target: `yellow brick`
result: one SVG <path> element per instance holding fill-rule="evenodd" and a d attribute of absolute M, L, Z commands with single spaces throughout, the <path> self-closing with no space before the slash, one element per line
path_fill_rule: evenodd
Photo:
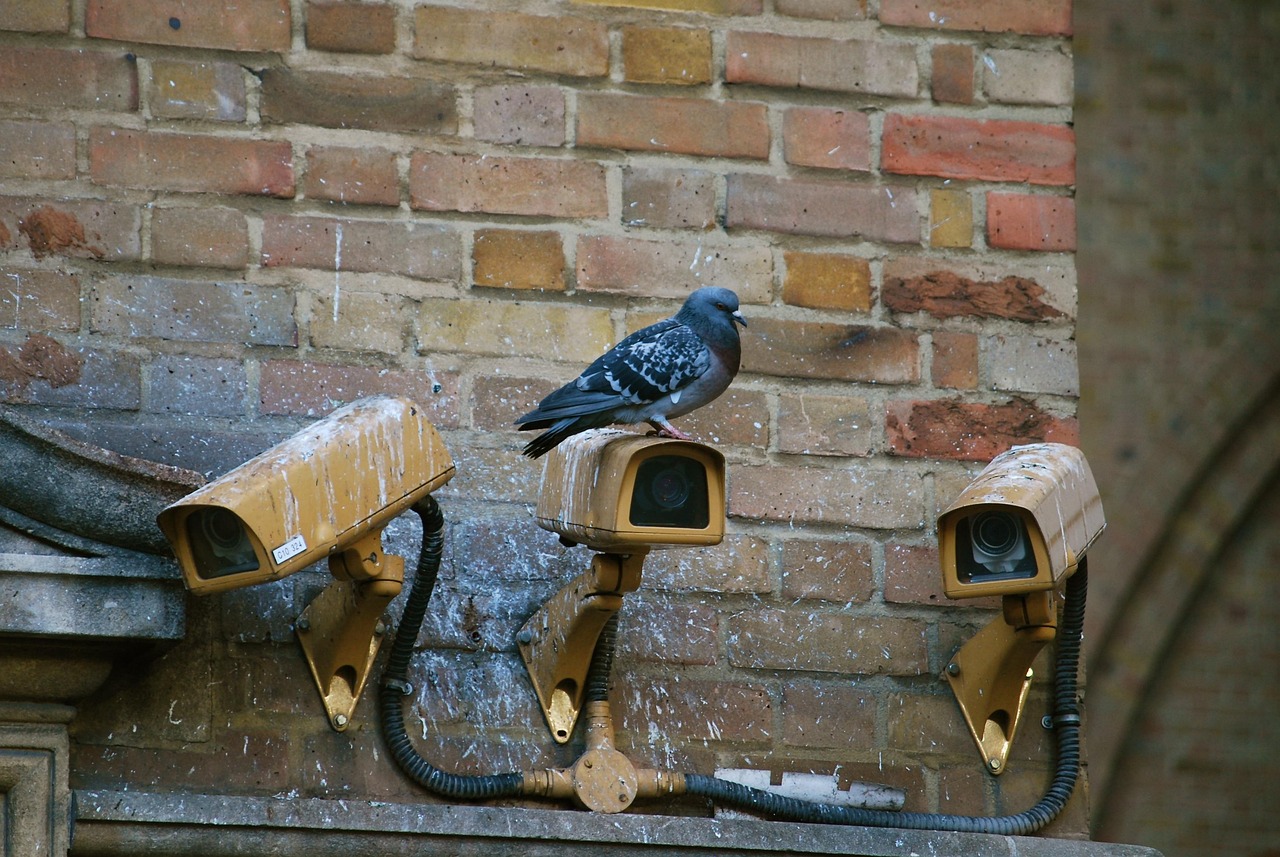
<path fill-rule="evenodd" d="M 712 14 L 759 14 L 761 7 L 761 0 L 575 0 L 575 2 L 587 5 L 658 9 L 666 9 L 684 12 L 698 12 Z"/>
<path fill-rule="evenodd" d="M 627 27 L 623 32 L 622 49 L 625 79 L 631 82 L 677 84 L 705 84 L 711 82 L 712 72 L 710 32 L 703 30 L 667 28 Z"/>
<path fill-rule="evenodd" d="M 473 253 L 474 266 L 473 281 L 476 285 L 517 289 L 541 289 L 563 291 L 565 287 L 565 260 L 559 233 L 490 229 L 477 232 Z"/>
<path fill-rule="evenodd" d="M 787 252 L 785 258 L 787 269 L 783 287 L 783 300 L 789 304 L 813 308 L 868 311 L 871 305 L 870 282 L 870 269 L 867 260 L 857 257 L 834 254 Z"/>
<path fill-rule="evenodd" d="M 932 190 L 931 194 L 930 207 L 930 245 L 936 247 L 971 247 L 973 226 L 972 204 L 968 193 L 964 191 L 942 190 Z"/>
<path fill-rule="evenodd" d="M 613 326 L 608 310 L 525 302 L 489 300 L 471 298 L 466 300 L 430 299 L 422 301 L 415 320 L 418 349 L 421 353 L 461 352 L 500 356 L 533 357 L 586 364 L 613 344 Z"/>

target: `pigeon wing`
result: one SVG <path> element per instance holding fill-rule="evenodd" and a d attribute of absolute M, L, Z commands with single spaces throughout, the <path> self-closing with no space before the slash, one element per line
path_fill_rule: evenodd
<path fill-rule="evenodd" d="M 627 337 L 612 350 L 596 360 L 574 384 L 583 393 L 613 393 L 623 405 L 640 405 L 651 403 L 680 390 L 703 374 L 711 363 L 710 351 L 695 332 L 683 324 L 671 321 L 652 326 Z"/>

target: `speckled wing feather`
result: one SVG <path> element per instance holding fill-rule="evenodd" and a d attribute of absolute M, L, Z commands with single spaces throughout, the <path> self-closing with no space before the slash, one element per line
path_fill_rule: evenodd
<path fill-rule="evenodd" d="M 688 326 L 667 320 L 626 338 L 614 349 L 597 359 L 574 384 L 582 392 L 613 392 L 626 404 L 646 404 L 678 390 L 703 374 L 710 364 L 710 351 L 700 339 Z"/>

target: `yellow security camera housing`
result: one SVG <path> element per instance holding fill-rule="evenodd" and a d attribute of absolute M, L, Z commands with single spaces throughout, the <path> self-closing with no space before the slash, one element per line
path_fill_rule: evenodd
<path fill-rule="evenodd" d="M 624 552 L 630 548 L 715 545 L 723 540 L 725 523 L 725 460 L 719 451 L 695 442 L 639 435 L 615 430 L 592 430 L 566 439 L 547 456 L 536 513 L 538 525 L 557 533 L 566 541 L 587 545 L 597 551 Z"/>
<path fill-rule="evenodd" d="M 405 398 L 376 396 L 351 403 L 163 510 L 156 520 L 172 546 L 189 591 L 203 595 L 276 580 L 327 557 L 333 580 L 296 619 L 295 631 L 334 730 L 343 731 L 348 727 L 380 646 L 382 614 L 403 587 L 404 559 L 382 551 L 382 531 L 391 520 L 453 478 L 455 466 L 439 435 L 420 407 Z"/>
<path fill-rule="evenodd" d="M 956 599 L 995 595 L 999 596 L 1055 589 L 1068 577 L 1105 526 L 1100 495 L 1092 473 L 1082 452 L 1076 447 L 1052 442 L 1014 447 L 996 457 L 937 520 L 944 590 L 948 597 Z"/>
<path fill-rule="evenodd" d="M 995 458 L 937 520 L 944 592 L 953 599 L 1000 595 L 1003 612 L 953 654 L 945 673 L 988 772 L 998 775 L 1004 772 L 1033 678 L 1032 664 L 1044 645 L 1055 638 L 1058 626 L 1056 589 L 1085 562 L 1085 554 L 1106 525 L 1097 485 L 1082 451 L 1064 444 L 1044 443 L 1013 447 Z"/>
<path fill-rule="evenodd" d="M 417 405 L 404 398 L 384 396 L 363 399 L 345 406 L 163 510 L 157 521 L 173 548 L 188 588 L 196 594 L 208 594 L 282 578 L 382 530 L 389 521 L 453 478 L 455 466 L 438 433 Z"/>
<path fill-rule="evenodd" d="M 725 533 L 725 461 L 721 452 L 696 442 L 640 435 L 611 429 L 597 429 L 573 435 L 547 455 L 536 513 L 537 524 L 560 535 L 563 542 L 586 545 L 594 550 L 590 568 L 566 585 L 530 617 L 517 635 L 517 643 L 552 735 L 559 744 L 568 742 L 583 706 L 586 677 L 602 629 L 621 607 L 623 595 L 639 588 L 643 562 L 651 548 L 719 545 Z"/>

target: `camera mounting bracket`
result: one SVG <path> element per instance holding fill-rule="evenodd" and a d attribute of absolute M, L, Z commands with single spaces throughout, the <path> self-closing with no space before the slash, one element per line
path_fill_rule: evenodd
<path fill-rule="evenodd" d="M 600 633 L 609 619 L 621 608 L 623 594 L 638 589 L 647 548 L 639 547 L 629 554 L 598 553 L 593 556 L 591 566 L 548 600 L 525 624 L 517 635 L 518 648 L 528 671 L 553 739 L 560 744 L 568 743 L 582 708 L 587 675 Z"/>
<path fill-rule="evenodd" d="M 1044 645 L 1055 638 L 1057 627 L 1055 591 L 1046 590 L 1022 595 L 1004 596 L 1003 616 L 994 620 L 961 647 L 948 663 L 945 673 L 988 772 L 997 776 L 1006 770 L 1010 750 L 1030 688 L 1033 675 L 1032 664 Z"/>
<path fill-rule="evenodd" d="M 385 609 L 403 588 L 404 558 L 381 551 L 381 533 L 379 529 L 370 532 L 346 549 L 330 556 L 329 567 L 334 579 L 305 609 L 296 621 L 295 632 L 323 702 L 330 725 L 336 731 L 344 731 L 352 721 L 358 701 L 378 653 L 385 630 L 382 620 Z"/>

